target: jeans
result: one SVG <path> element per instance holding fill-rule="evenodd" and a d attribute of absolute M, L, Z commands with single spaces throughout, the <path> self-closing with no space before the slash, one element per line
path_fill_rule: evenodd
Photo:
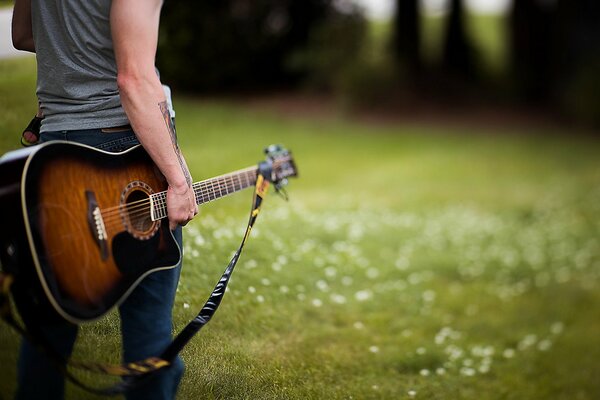
<path fill-rule="evenodd" d="M 152 356 L 159 356 L 171 342 L 172 318 L 172 308 L 181 269 L 181 262 L 177 267 L 152 273 L 145 278 L 132 292 L 119 308 L 123 341 L 123 361 L 127 363 L 142 360 Z M 17 399 L 63 399 L 65 390 L 64 377 L 47 357 L 27 341 L 23 340 L 19 354 Z M 122 151 L 139 143 L 131 128 L 125 127 L 121 129 L 47 132 L 41 134 L 41 141 L 58 140 L 65 140 L 83 143 L 108 151 Z M 126 400 L 145 399 L 174 399 L 184 370 L 183 362 L 178 356 L 171 366 L 158 372 L 142 385 L 126 393 Z M 42 331 L 46 338 L 65 359 L 70 357 L 78 331 L 77 326 L 64 321 L 43 326 Z M 181 226 L 173 233 L 181 248 L 182 240 Z"/>

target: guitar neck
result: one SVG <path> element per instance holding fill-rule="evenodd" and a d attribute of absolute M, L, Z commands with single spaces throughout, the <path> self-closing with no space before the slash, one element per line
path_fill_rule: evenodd
<path fill-rule="evenodd" d="M 257 178 L 258 168 L 254 166 L 202 181 L 194 183 L 192 186 L 194 190 L 196 198 L 196 203 L 199 205 L 218 199 L 242 190 L 255 184 Z M 162 191 L 151 195 L 151 217 L 152 221 L 167 218 L 166 191 Z"/>

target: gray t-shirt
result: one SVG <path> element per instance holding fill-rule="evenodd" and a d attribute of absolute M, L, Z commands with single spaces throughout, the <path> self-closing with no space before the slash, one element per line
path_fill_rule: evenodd
<path fill-rule="evenodd" d="M 42 124 L 42 132 L 48 131 L 90 129 L 119 126 L 129 123 L 121 104 L 116 78 L 117 70 L 110 29 L 110 16 L 111 0 L 32 0 L 32 20 L 38 67 L 37 92 L 45 117 Z"/>

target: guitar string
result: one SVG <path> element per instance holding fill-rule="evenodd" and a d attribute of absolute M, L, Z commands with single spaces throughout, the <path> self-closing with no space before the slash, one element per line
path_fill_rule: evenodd
<path fill-rule="evenodd" d="M 243 189 L 251 185 L 256 177 L 257 167 L 248 167 L 248 168 L 219 176 L 206 181 L 199 182 L 192 185 L 196 198 L 206 199 L 210 201 L 222 196 L 230 194 Z M 152 202 L 150 196 L 146 198 L 122 205 L 101 209 L 101 213 L 105 227 L 112 228 L 116 225 L 122 226 L 123 213 L 126 213 L 130 221 L 140 217 L 145 217 L 149 216 Z M 160 211 L 165 211 L 166 207 L 166 190 L 155 194 L 154 206 Z M 276 160 L 273 164 L 276 168 L 280 164 L 289 160 Z M 242 176 L 246 182 L 246 186 L 241 182 Z M 158 219 L 166 217 L 166 214 Z M 226 194 L 222 193 L 225 188 Z M 238 183 L 234 181 L 237 177 Z M 216 189 L 219 192 L 217 197 Z M 213 197 L 209 197 L 211 192 Z M 241 186 L 238 190 L 238 184 Z M 247 177 L 250 172 L 251 176 Z"/>
<path fill-rule="evenodd" d="M 256 172 L 254 171 L 247 171 L 243 174 L 239 174 L 214 178 L 214 180 L 200 182 L 193 184 L 194 193 L 203 195 L 220 190 L 224 183 L 228 185 L 236 185 L 235 178 L 242 185 L 242 178 L 246 181 L 253 179 L 247 176 L 249 172 Z M 116 206 L 101 209 L 102 215 L 108 215 L 113 212 L 120 213 L 123 209 L 123 204 Z M 127 207 L 141 203 L 145 203 L 150 201 L 149 197 L 132 202 L 127 203 Z M 164 197 L 165 191 L 164 191 L 153 194 L 152 196 L 160 196 Z M 239 175 L 245 175 L 242 177 Z"/>
<path fill-rule="evenodd" d="M 150 203 L 149 199 L 145 199 L 145 204 L 139 204 L 135 207 L 127 207 L 125 211 L 130 221 L 140 217 L 150 216 Z M 116 226 L 121 226 L 122 222 L 122 212 L 115 215 L 112 215 L 107 218 L 103 216 L 103 221 L 106 228 L 112 228 Z M 250 186 L 250 185 L 238 187 L 233 181 L 231 186 L 229 183 L 226 187 L 215 185 L 219 190 L 223 188 L 227 191 L 224 195 L 221 191 L 220 196 L 211 197 L 207 197 L 208 201 L 214 200 L 220 197 L 233 193 L 237 190 L 241 190 Z M 205 191 L 195 192 L 198 198 L 205 199 L 205 195 L 211 193 L 210 189 Z M 158 205 L 162 211 L 166 207 L 166 203 Z M 160 192 L 159 195 L 163 193 L 165 192 Z"/>
<path fill-rule="evenodd" d="M 111 215 L 103 218 L 105 224 L 116 220 L 121 221 L 123 214 L 126 214 L 131 220 L 143 216 L 149 216 L 151 207 L 149 201 L 146 201 L 145 204 L 138 205 L 135 207 L 128 207 L 120 213 Z M 227 187 L 220 187 L 227 191 L 224 193 L 220 193 L 219 196 L 209 196 L 201 195 L 198 191 L 196 194 L 197 199 L 201 199 L 203 204 L 207 202 L 226 195 L 233 193 L 237 190 L 243 189 L 249 186 L 228 185 Z M 158 207 L 158 211 L 164 211 L 166 206 L 163 199 L 154 205 Z M 211 193 L 208 190 L 205 194 Z"/>
<path fill-rule="evenodd" d="M 210 202 L 211 199 L 209 195 L 211 191 L 214 197 L 217 189 L 219 192 L 219 196 L 216 196 L 212 199 L 223 196 L 222 190 L 223 186 L 222 183 L 226 184 L 225 188 L 226 192 L 225 195 L 231 194 L 229 191 L 233 186 L 234 192 L 237 186 L 235 179 L 237 178 L 239 184 L 243 186 L 241 181 L 242 177 L 246 180 L 247 186 L 251 185 L 257 171 L 257 167 L 250 167 L 219 176 L 206 181 L 197 182 L 192 185 L 196 198 L 200 194 L 203 200 L 206 196 Z M 120 221 L 122 212 L 127 212 L 130 216 L 137 207 L 144 215 L 149 209 L 151 201 L 149 196 L 148 198 L 142 199 L 129 203 L 125 206 L 121 205 L 101 209 L 101 213 L 104 219 L 110 219 L 116 216 Z M 157 193 L 153 195 L 156 196 L 159 204 L 165 201 L 165 191 Z M 277 167 L 282 163 L 290 159 L 285 160 L 275 160 L 272 166 Z M 159 205 L 160 209 L 164 209 L 166 205 Z M 251 176 L 247 177 L 250 172 Z"/>
<path fill-rule="evenodd" d="M 145 209 L 139 210 L 135 213 L 131 213 L 127 214 L 127 218 L 130 224 L 134 224 L 150 220 L 150 207 L 146 207 Z M 114 229 L 120 229 L 124 226 L 123 216 L 115 216 L 109 220 L 104 222 L 105 229 L 111 231 Z M 154 220 L 160 220 L 168 216 L 165 214 Z M 155 221 L 151 221 L 152 223 Z"/>
<path fill-rule="evenodd" d="M 205 200 L 209 200 L 229 194 L 234 192 L 239 186 L 240 190 L 251 185 L 253 181 L 253 177 L 245 177 L 245 183 L 240 180 L 236 182 L 232 180 L 228 180 L 224 182 L 214 182 L 209 185 L 205 185 L 194 187 L 194 192 L 197 199 Z M 130 214 L 134 213 L 137 209 L 143 208 L 149 209 L 151 201 L 150 197 L 126 204 L 125 206 L 112 207 L 108 209 L 101 209 L 101 213 L 104 219 L 109 219 L 116 215 L 120 216 L 124 212 Z M 155 194 L 154 205 L 160 208 L 164 208 L 166 199 L 164 191 Z"/>
<path fill-rule="evenodd" d="M 228 184 L 227 180 L 232 180 L 237 177 L 239 182 L 241 175 L 248 181 L 248 173 L 252 173 L 251 179 L 254 178 L 258 168 L 253 166 L 226 174 L 204 181 L 199 182 L 192 184 L 192 188 L 196 191 L 200 188 L 214 189 L 216 187 L 221 187 L 220 182 L 224 182 Z M 122 211 L 123 205 L 119 205 L 101 209 L 102 214 L 105 215 L 114 212 L 120 213 Z M 272 167 L 277 168 L 281 164 L 289 161 L 289 157 L 283 160 L 275 160 Z M 145 198 L 127 204 L 128 206 L 133 204 L 146 202 L 150 199 Z M 160 195 L 167 192 L 163 191 L 153 195 Z"/>
<path fill-rule="evenodd" d="M 196 187 L 200 187 L 210 185 L 213 187 L 216 185 L 219 185 L 219 181 L 224 181 L 231 178 L 232 179 L 236 177 L 236 176 L 245 175 L 247 180 L 247 173 L 256 173 L 256 167 L 250 167 L 234 172 L 216 177 L 206 181 L 197 182 L 192 185 L 196 191 Z M 119 205 L 102 209 L 103 213 L 114 210 L 120 211 L 123 205 Z M 132 204 L 148 200 L 146 199 L 142 199 L 137 201 L 129 203 L 127 204 Z M 155 194 L 160 194 L 164 192 L 160 192 Z"/>
<path fill-rule="evenodd" d="M 239 190 L 249 186 L 240 185 L 234 183 L 224 186 L 213 186 L 220 192 L 216 195 L 216 191 L 207 189 L 203 190 L 199 189 L 194 191 L 197 199 L 204 200 L 203 202 L 209 201 L 233 193 L 239 188 Z M 133 207 L 127 205 L 123 207 L 117 212 L 113 212 L 108 215 L 102 214 L 104 222 L 116 219 L 117 217 L 119 220 L 124 212 L 131 217 L 135 217 L 141 214 L 149 213 L 151 207 L 151 203 L 149 198 L 143 200 L 143 202 Z M 166 206 L 164 192 L 160 192 L 158 201 L 153 202 L 157 208 L 158 207 L 159 211 L 164 210 L 165 206 Z"/>

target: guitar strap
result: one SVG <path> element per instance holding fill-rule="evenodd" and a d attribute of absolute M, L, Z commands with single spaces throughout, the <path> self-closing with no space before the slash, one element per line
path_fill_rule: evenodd
<path fill-rule="evenodd" d="M 270 183 L 268 179 L 271 175 L 269 163 L 264 162 L 259 164 L 259 171 L 253 197 L 252 206 L 247 227 L 241 243 L 205 304 L 193 320 L 189 322 L 164 351 L 161 355 L 136 362 L 118 365 L 109 365 L 71 360 L 67 362 L 41 335 L 36 335 L 20 325 L 16 320 L 11 310 L 10 299 L 10 288 L 14 280 L 12 275 L 0 271 L 0 317 L 26 339 L 36 346 L 52 360 L 68 380 L 85 390 L 100 395 L 118 395 L 141 385 L 156 372 L 170 366 L 184 347 L 210 320 L 221 303 L 231 276 L 258 215 L 263 200 L 266 195 Z M 82 382 L 69 371 L 68 366 L 78 369 L 101 374 L 116 376 L 123 378 L 120 382 L 108 387 L 100 388 L 92 387 Z"/>

